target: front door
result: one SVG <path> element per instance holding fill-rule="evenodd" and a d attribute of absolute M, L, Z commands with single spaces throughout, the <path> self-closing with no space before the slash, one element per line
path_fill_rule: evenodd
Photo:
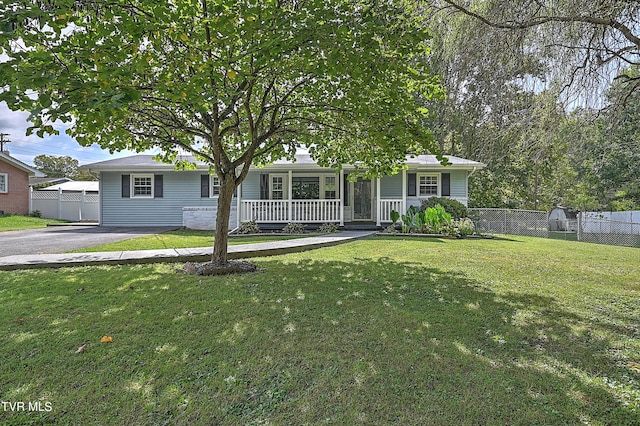
<path fill-rule="evenodd" d="M 359 180 L 353 183 L 353 220 L 373 220 L 372 211 L 372 180 L 357 179 Z"/>

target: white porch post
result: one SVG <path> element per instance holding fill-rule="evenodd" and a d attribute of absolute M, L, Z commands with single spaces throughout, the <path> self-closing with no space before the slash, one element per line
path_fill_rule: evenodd
<path fill-rule="evenodd" d="M 289 170 L 288 173 L 288 222 L 292 222 L 293 213 L 292 196 L 292 170 Z"/>
<path fill-rule="evenodd" d="M 381 226 L 381 203 L 380 199 L 381 195 L 381 184 L 380 186 L 381 178 L 379 177 L 377 178 L 376 179 L 376 203 L 377 207 L 376 212 L 376 224 L 377 226 Z"/>
<path fill-rule="evenodd" d="M 340 207 L 339 205 L 340 211 L 339 210 L 340 217 L 340 226 L 343 227 L 344 225 L 344 170 L 342 169 L 340 170 L 339 179 L 339 186 L 338 191 L 340 195 Z"/>
<path fill-rule="evenodd" d="M 29 188 L 29 212 L 30 214 L 33 210 L 33 188 L 31 185 Z"/>
<path fill-rule="evenodd" d="M 403 214 L 407 209 L 407 170 L 403 168 L 402 173 L 402 205 L 401 210 L 403 210 L 398 213 Z"/>
<path fill-rule="evenodd" d="M 237 188 L 237 208 L 236 227 L 239 227 L 241 223 L 241 216 L 242 212 L 241 205 L 241 195 L 242 183 L 240 183 Z"/>

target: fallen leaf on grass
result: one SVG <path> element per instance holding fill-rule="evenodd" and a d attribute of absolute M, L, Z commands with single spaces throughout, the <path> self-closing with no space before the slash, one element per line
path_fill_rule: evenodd
<path fill-rule="evenodd" d="M 102 343 L 112 343 L 113 341 L 113 340 L 112 336 L 103 336 L 100 341 Z"/>
<path fill-rule="evenodd" d="M 87 346 L 87 343 L 86 343 L 82 345 L 76 350 L 76 353 L 82 353 L 86 350 Z"/>

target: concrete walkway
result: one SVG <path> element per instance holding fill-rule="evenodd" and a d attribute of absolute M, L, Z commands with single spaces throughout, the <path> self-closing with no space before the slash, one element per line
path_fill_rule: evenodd
<path fill-rule="evenodd" d="M 6 256 L 0 258 L 0 270 L 32 269 L 37 268 L 53 268 L 94 265 L 125 264 L 155 263 L 166 262 L 202 262 L 210 260 L 212 252 L 212 247 L 197 248 L 150 250 L 110 252 L 25 255 Z M 340 233 L 323 236 L 318 236 L 288 240 L 238 245 L 230 245 L 228 249 L 228 255 L 230 259 L 248 258 L 277 255 L 308 250 L 340 244 L 369 236 L 377 231 L 345 231 Z"/>

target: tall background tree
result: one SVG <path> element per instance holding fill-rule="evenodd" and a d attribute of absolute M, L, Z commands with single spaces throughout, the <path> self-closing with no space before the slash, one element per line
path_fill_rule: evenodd
<path fill-rule="evenodd" d="M 97 177 L 79 168 L 79 161 L 69 156 L 55 156 L 42 154 L 37 156 L 33 160 L 34 166 L 48 177 L 58 178 L 65 177 L 75 180 L 96 180 Z"/>
<path fill-rule="evenodd" d="M 483 161 L 489 166 L 474 175 L 470 183 L 471 205 L 483 207 L 549 208 L 557 203 L 585 209 L 615 209 L 639 206 L 633 195 L 639 176 L 636 168 L 627 167 L 625 161 L 612 161 L 623 153 L 631 160 L 640 149 L 640 142 L 630 123 L 621 127 L 623 117 L 630 118 L 640 87 L 637 65 L 640 60 L 640 3 L 620 0 L 578 1 L 435 0 L 427 17 L 434 34 L 433 53 L 429 58 L 432 70 L 441 75 L 447 94 L 445 102 L 431 107 L 434 113 L 431 123 L 443 151 Z"/>
<path fill-rule="evenodd" d="M 369 174 L 398 171 L 408 150 L 438 152 L 433 138 L 420 124 L 427 110 L 415 100 L 440 97 L 440 87 L 423 60 L 429 49 L 429 33 L 420 23 L 418 6 L 408 2 L 385 2 L 361 0 L 267 0 L 259 2 L 222 0 L 119 0 L 106 3 L 74 0 L 40 1 L 17 0 L 0 8 L 0 45 L 9 59 L 0 65 L 0 81 L 6 82 L 0 96 L 11 108 L 31 111 L 34 133 L 55 133 L 52 121 L 70 123 L 67 132 L 82 144 L 96 143 L 109 150 L 161 148 L 160 159 L 186 169 L 192 165 L 179 160 L 178 153 L 186 151 L 207 162 L 221 182 L 212 262 L 223 265 L 227 260 L 227 233 L 232 194 L 253 164 L 262 164 L 284 157 L 293 158 L 296 147 L 308 144 L 315 159 L 325 167 L 359 162 Z"/>

